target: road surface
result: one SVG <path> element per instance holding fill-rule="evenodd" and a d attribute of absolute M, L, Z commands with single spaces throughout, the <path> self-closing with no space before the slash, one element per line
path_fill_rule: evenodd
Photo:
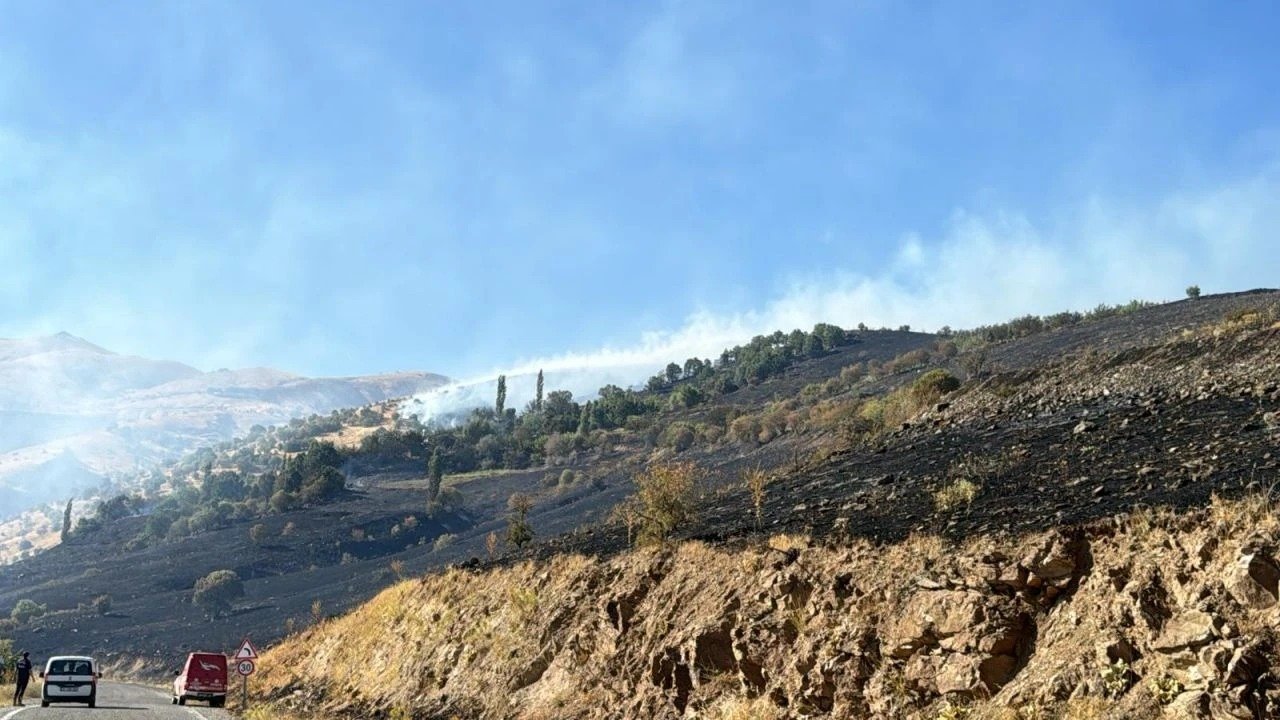
<path fill-rule="evenodd" d="M 193 720 L 198 717 L 207 720 L 230 720 L 231 716 L 225 710 L 208 708 L 200 704 L 182 706 L 172 705 L 168 694 L 160 690 L 136 685 L 99 681 L 97 707 L 90 711 L 85 704 L 54 704 L 47 708 L 41 708 L 38 685 L 35 693 L 26 695 L 24 707 L 7 707 L 0 705 L 0 720 Z M 5 697 L 4 702 L 10 702 L 12 697 Z"/>

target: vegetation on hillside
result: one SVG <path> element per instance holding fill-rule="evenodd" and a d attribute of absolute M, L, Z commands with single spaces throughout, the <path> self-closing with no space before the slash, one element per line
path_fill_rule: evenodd
<path fill-rule="evenodd" d="M 144 474 L 140 490 L 99 501 L 95 513 L 63 533 L 65 542 L 88 536 L 121 518 L 145 514 L 144 525 L 131 542 L 135 547 L 186 537 L 231 524 L 325 502 L 343 493 L 350 478 L 386 471 L 423 472 L 429 480 L 423 508 L 429 514 L 460 508 L 461 494 L 443 483 L 445 475 L 570 463 L 588 453 L 603 454 L 622 444 L 675 453 L 724 442 L 758 445 L 790 433 L 833 432 L 853 440 L 871 438 L 906 421 L 960 385 L 953 372 L 974 375 L 984 370 L 980 351 L 961 358 L 960 352 L 1140 309 L 1151 304 L 1135 300 L 1125 305 L 1099 307 L 1090 312 L 1021 317 L 1005 323 L 956 332 L 944 327 L 932 347 L 916 349 L 887 362 L 854 362 L 830 380 L 805 386 L 794 396 L 747 409 L 716 401 L 777 377 L 798 363 L 830 354 L 873 332 L 861 324 L 855 331 L 822 322 L 809 331 L 776 332 L 723 351 L 717 359 L 688 358 L 681 364 L 673 362 L 638 390 L 605 385 L 593 399 L 580 402 L 567 390 L 544 392 L 540 373 L 537 396 L 520 411 L 506 406 L 506 379 L 501 377 L 495 403 L 448 424 L 425 424 L 380 405 L 296 419 L 280 427 L 254 426 L 246 436 L 192 453 L 180 461 Z M 877 397 L 865 397 L 859 389 L 886 377 L 929 369 L 916 383 Z M 339 447 L 330 438 L 352 427 L 373 428 L 352 445 Z"/>

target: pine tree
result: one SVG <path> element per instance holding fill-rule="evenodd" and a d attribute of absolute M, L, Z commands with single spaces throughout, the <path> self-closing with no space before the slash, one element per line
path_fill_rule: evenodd
<path fill-rule="evenodd" d="M 505 406 L 507 390 L 506 385 L 506 379 L 505 375 L 499 375 L 497 381 L 497 390 L 495 406 L 496 415 L 500 418 L 505 414 Z"/>
<path fill-rule="evenodd" d="M 60 536 L 61 542 L 66 543 L 69 537 L 71 530 L 73 500 L 68 500 L 64 512 Z"/>
<path fill-rule="evenodd" d="M 442 479 L 440 464 L 439 450 L 435 449 L 432 453 L 429 459 L 427 468 L 428 482 L 428 507 L 434 506 L 437 502 L 440 494 Z"/>
<path fill-rule="evenodd" d="M 537 375 L 536 385 L 535 408 L 538 412 L 541 412 L 543 406 L 544 392 L 544 375 L 542 370 L 540 369 Z"/>

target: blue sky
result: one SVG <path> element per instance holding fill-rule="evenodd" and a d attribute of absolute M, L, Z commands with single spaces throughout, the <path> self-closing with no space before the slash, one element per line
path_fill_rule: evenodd
<path fill-rule="evenodd" d="M 180 360 L 204 368 L 267 365 L 302 373 L 336 375 L 419 368 L 464 377 L 512 366 L 666 362 L 766 331 L 816 322 L 961 326 L 1020 314 L 1141 298 L 1174 298 L 1192 281 L 1209 292 L 1279 285 L 1280 171 L 1280 12 L 1272 3 L 572 2 L 392 3 L 0 2 L 0 337 L 66 330 L 118 351 Z"/>

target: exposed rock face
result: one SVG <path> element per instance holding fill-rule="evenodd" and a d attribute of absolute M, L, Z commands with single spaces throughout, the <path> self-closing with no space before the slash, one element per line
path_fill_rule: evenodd
<path fill-rule="evenodd" d="M 1044 717 L 1254 718 L 1279 716 L 1275 624 L 1276 556 L 1268 547 L 1280 524 L 1262 503 L 1222 504 L 1193 516 L 1101 522 L 1085 529 L 1052 531 L 1015 540 L 979 539 L 957 548 L 927 537 L 884 548 L 865 544 L 834 548 L 717 550 L 698 544 L 639 552 L 607 561 L 574 556 L 491 571 L 457 571 L 400 584 L 354 614 L 316 628 L 266 657 L 264 688 L 279 708 L 293 707 L 307 717 L 362 717 L 399 708 L 416 718 L 705 718 L 726 717 L 799 718 L 937 718 L 947 708 L 1038 710 Z"/>

